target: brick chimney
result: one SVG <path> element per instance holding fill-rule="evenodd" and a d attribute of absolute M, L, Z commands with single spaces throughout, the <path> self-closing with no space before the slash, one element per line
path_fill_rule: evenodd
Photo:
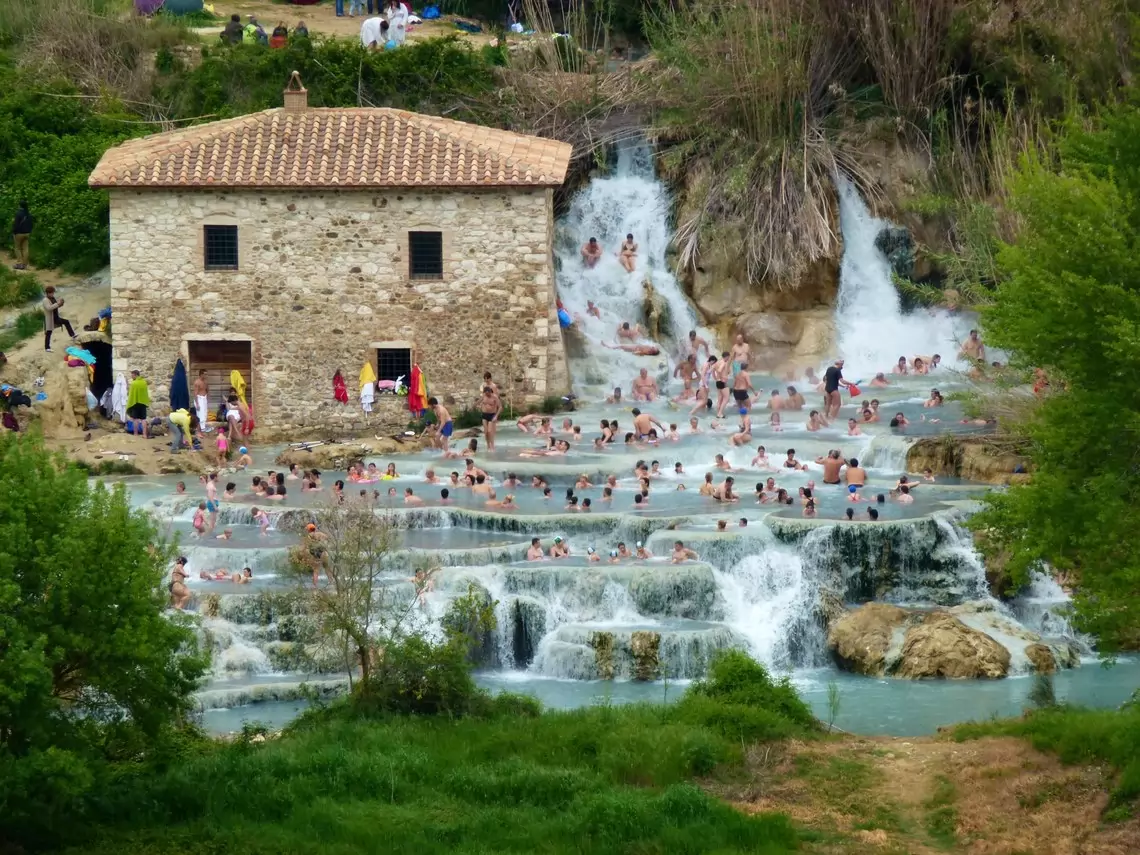
<path fill-rule="evenodd" d="M 307 90 L 303 85 L 298 71 L 293 71 L 283 94 L 283 104 L 286 112 L 303 112 L 308 108 L 307 98 Z"/>

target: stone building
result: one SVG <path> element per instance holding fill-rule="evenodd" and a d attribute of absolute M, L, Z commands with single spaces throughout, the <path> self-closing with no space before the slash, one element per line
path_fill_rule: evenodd
<path fill-rule="evenodd" d="M 413 361 L 424 371 L 431 394 L 470 404 L 487 369 L 515 404 L 566 391 L 570 381 L 556 312 L 552 253 L 553 191 L 564 179 L 572 150 L 568 144 L 392 109 L 311 108 L 296 73 L 279 108 L 127 141 L 105 153 L 88 182 L 110 192 L 113 359 L 116 373 L 139 369 L 149 378 L 157 407 L 162 407 L 175 361 L 182 356 L 192 377 L 205 368 L 211 384 L 211 409 L 216 411 L 234 368 L 244 374 L 261 435 L 287 435 L 327 427 L 364 427 L 357 379 L 364 362 L 371 362 L 381 380 L 409 374 Z M 407 421 L 403 399 L 379 395 L 369 425 Z M 334 402 L 331 377 L 341 368 L 351 395 L 348 406 Z"/>

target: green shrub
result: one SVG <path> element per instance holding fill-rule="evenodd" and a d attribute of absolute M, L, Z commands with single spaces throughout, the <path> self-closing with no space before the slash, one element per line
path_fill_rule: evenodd
<path fill-rule="evenodd" d="M 16 318 L 13 325 L 0 331 L 0 351 L 7 351 L 24 341 L 43 332 L 44 317 L 41 311 L 35 310 L 22 313 Z"/>
<path fill-rule="evenodd" d="M 177 117 L 230 116 L 281 106 L 282 92 L 293 70 L 299 70 L 312 107 L 385 106 L 431 113 L 447 112 L 451 118 L 465 118 L 470 97 L 494 90 L 493 67 L 496 55 L 477 51 L 457 38 L 414 41 L 398 51 L 366 51 L 357 40 L 291 41 L 283 50 L 256 45 L 214 46 L 204 48 L 201 63 L 194 69 L 160 78 L 157 85 L 161 102 L 173 104 Z"/>
<path fill-rule="evenodd" d="M 0 712 L 0 840 L 38 848 L 76 830 L 70 820 L 105 789 L 121 763 L 138 766 L 149 761 L 172 734 L 170 729 L 189 709 L 191 696 L 208 663 L 196 653 L 194 634 L 180 622 L 164 616 L 168 593 L 161 583 L 169 552 L 162 547 L 152 517 L 130 506 L 125 490 L 90 485 L 82 472 L 45 451 L 38 435 L 0 434 L 0 489 L 7 499 L 0 507 L 0 526 L 7 548 L 0 560 Z"/>
<path fill-rule="evenodd" d="M 43 295 L 42 287 L 34 274 L 16 271 L 4 266 L 0 268 L 0 308 L 19 306 L 41 299 Z"/>
<path fill-rule="evenodd" d="M 38 266 L 59 267 L 72 272 L 91 272 L 106 265 L 109 255 L 109 206 L 107 194 L 87 187 L 88 176 L 107 148 L 148 127 L 118 122 L 116 115 L 97 113 L 74 87 L 21 70 L 0 58 L 0 216 L 9 224 L 19 201 L 27 200 L 35 225 L 29 245 L 32 262 Z M 12 245 L 8 228 L 2 228 L 0 236 L 6 246 Z"/>
<path fill-rule="evenodd" d="M 721 653 L 712 661 L 707 678 L 692 685 L 677 705 L 675 713 L 683 721 L 705 725 L 727 735 L 757 741 L 783 738 L 794 734 L 818 729 L 819 725 L 810 708 L 797 694 L 786 678 L 774 682 L 763 666 L 741 651 L 732 650 Z"/>

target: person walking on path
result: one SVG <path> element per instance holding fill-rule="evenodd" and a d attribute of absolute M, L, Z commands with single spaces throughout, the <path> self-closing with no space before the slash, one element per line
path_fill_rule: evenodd
<path fill-rule="evenodd" d="M 13 223 L 12 232 L 16 262 L 14 266 L 18 271 L 27 269 L 29 258 L 28 244 L 35 221 L 28 211 L 28 205 L 26 201 L 20 201 Z"/>
<path fill-rule="evenodd" d="M 61 326 L 65 328 L 69 336 L 74 340 L 76 336 L 70 322 L 60 316 L 59 311 L 65 302 L 63 298 L 56 299 L 54 286 L 46 286 L 45 291 L 45 296 L 42 302 L 42 310 L 44 314 L 44 352 L 51 352 L 51 340 L 54 329 Z"/>

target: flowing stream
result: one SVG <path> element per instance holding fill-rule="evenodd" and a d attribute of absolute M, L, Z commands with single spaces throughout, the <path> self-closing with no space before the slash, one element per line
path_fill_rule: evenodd
<path fill-rule="evenodd" d="M 574 382 L 585 403 L 567 417 L 582 428 L 582 439 L 553 427 L 572 447 L 566 455 L 538 455 L 545 441 L 504 424 L 496 452 L 475 457 L 503 494 L 514 493 L 518 510 L 492 508 L 469 490 L 455 488 L 447 505 L 424 479 L 428 467 L 445 476 L 452 464 L 429 452 L 397 458 L 400 490 L 410 484 L 427 504 L 410 509 L 380 494 L 400 528 L 401 548 L 388 558 L 387 584 L 394 598 L 416 599 L 407 567 L 426 558 L 441 566 L 435 587 L 416 608 L 418 621 L 435 633 L 453 598 L 474 589 L 496 603 L 497 628 L 479 646 L 483 685 L 531 693 L 553 706 L 670 698 L 706 671 L 710 657 L 723 648 L 739 646 L 791 680 L 824 715 L 828 682 L 839 682 L 844 700 L 838 726 L 862 732 L 915 734 L 963 719 L 1018 712 L 1030 686 L 1025 646 L 1039 633 L 1046 644 L 1089 651 L 1088 639 L 1077 639 L 1065 616 L 1069 597 L 1044 576 L 1008 606 L 989 597 L 982 563 L 961 520 L 986 487 L 944 479 L 916 488 L 913 504 L 875 503 L 905 470 L 907 445 L 916 436 L 967 430 L 954 403 L 932 412 L 922 406 L 931 378 L 901 378 L 873 391 L 885 413 L 903 412 L 913 425 L 902 434 L 877 421 L 851 437 L 845 425 L 857 402 L 846 401 L 840 422 L 821 431 L 807 431 L 804 413 L 786 413 L 779 431 L 754 412 L 752 441 L 738 448 L 728 441 L 737 417 L 718 422 L 703 411 L 695 432 L 687 423 L 690 405 L 661 400 L 640 406 L 663 425 L 659 443 L 627 444 L 621 438 L 633 427 L 630 406 L 596 403 L 645 367 L 674 395 L 680 388 L 670 377 L 678 344 L 699 323 L 668 266 L 670 199 L 655 177 L 648 148 L 622 149 L 614 172 L 582 189 L 558 227 L 559 295 L 577 323 L 567 334 Z M 135 503 L 153 511 L 190 559 L 194 610 L 201 615 L 202 635 L 215 651 L 213 680 L 199 696 L 210 728 L 227 731 L 247 720 L 286 721 L 309 694 L 328 695 L 343 690 L 345 656 L 323 644 L 314 619 L 298 606 L 284 560 L 312 513 L 313 495 L 291 489 L 289 505 L 272 508 L 270 535 L 261 537 L 249 514 L 252 496 L 223 505 L 218 524 L 233 531 L 231 540 L 193 539 L 188 525 L 199 497 L 175 496 L 175 476 L 127 480 Z M 825 623 L 828 609 L 879 600 L 922 608 L 968 606 L 962 621 L 994 634 L 1011 649 L 1012 679 L 1002 681 L 922 682 L 852 677 L 831 665 Z M 950 365 L 964 317 L 903 313 L 875 240 L 879 227 L 849 184 L 842 184 L 840 211 L 845 244 L 837 324 L 851 376 L 888 370 L 898 355 L 939 351 Z M 820 467 L 798 472 L 779 465 L 788 452 L 809 463 L 834 448 L 862 459 L 869 473 L 864 502 L 851 503 L 845 490 L 820 483 Z M 1134 681 L 1085 667 L 1057 675 L 1057 696 L 1087 703 L 1119 703 Z M 658 302 L 657 356 L 640 356 L 610 349 L 619 322 L 646 323 L 645 279 Z M 814 488 L 818 515 L 805 519 L 801 505 L 758 504 L 753 493 L 769 477 L 791 493 Z M 721 481 L 731 467 L 741 502 L 723 505 L 697 492 L 707 473 Z M 532 536 L 549 549 L 556 535 L 572 547 L 568 559 L 525 561 Z M 198 580 L 198 571 L 253 569 L 251 587 Z M 625 272 L 614 254 L 626 232 L 640 244 L 636 271 Z M 638 505 L 637 461 L 657 466 L 647 502 Z M 606 253 L 593 270 L 582 265 L 579 247 L 594 235 Z M 593 444 L 601 419 L 618 421 L 618 441 L 600 448 Z M 678 564 L 668 560 L 677 540 L 699 556 Z M 642 560 L 610 556 L 622 544 L 650 553 Z M 550 482 L 552 497 L 527 485 L 536 474 Z M 258 471 L 269 467 L 275 450 L 257 448 Z M 567 493 L 592 503 L 589 512 L 571 508 Z M 937 383 L 952 390 L 956 377 L 944 368 Z M 784 379 L 754 377 L 758 391 Z M 587 300 L 601 308 L 602 320 L 586 315 Z M 608 475 L 617 476 L 611 496 L 602 489 Z M 871 505 L 881 511 L 878 523 L 867 521 Z M 501 486 L 510 472 L 523 484 Z M 770 459 L 753 462 L 762 444 Z M 249 472 L 235 476 L 244 490 Z"/>

